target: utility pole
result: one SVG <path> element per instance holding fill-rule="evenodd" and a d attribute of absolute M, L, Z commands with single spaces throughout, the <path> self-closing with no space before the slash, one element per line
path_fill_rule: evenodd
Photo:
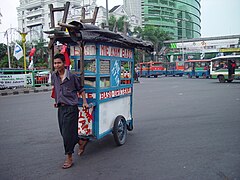
<path fill-rule="evenodd" d="M 182 22 L 182 39 L 181 37 L 182 41 L 182 57 L 183 63 L 185 59 L 184 54 L 183 40 L 183 19 Z"/>
<path fill-rule="evenodd" d="M 106 0 L 106 28 L 109 29 L 109 25 L 108 18 L 109 20 L 108 15 L 108 0 Z"/>
<path fill-rule="evenodd" d="M 5 37 L 6 35 L 7 41 L 7 48 L 8 60 L 9 68 L 11 68 L 10 54 L 9 45 L 8 38 L 8 34 L 7 29 L 4 35 Z"/>

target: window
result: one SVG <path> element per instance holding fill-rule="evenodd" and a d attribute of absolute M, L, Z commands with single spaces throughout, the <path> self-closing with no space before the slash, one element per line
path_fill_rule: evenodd
<path fill-rule="evenodd" d="M 96 73 L 96 63 L 95 59 L 91 59 L 89 60 L 84 60 L 84 72 L 87 73 Z"/>
<path fill-rule="evenodd" d="M 100 59 L 100 77 L 101 75 L 100 80 L 100 88 L 103 88 L 110 87 L 110 60 L 106 60 Z"/>
<path fill-rule="evenodd" d="M 110 61 L 108 60 L 100 60 L 100 74 L 110 74 Z"/>
<path fill-rule="evenodd" d="M 132 67 L 132 63 L 127 61 L 122 61 L 121 64 L 121 84 L 131 84 L 131 77 Z"/>
<path fill-rule="evenodd" d="M 92 87 L 96 87 L 96 77 L 89 77 L 85 76 L 84 80 L 84 84 L 89 86 Z"/>
<path fill-rule="evenodd" d="M 100 77 L 100 88 L 103 88 L 110 87 L 110 77 L 109 76 L 107 77 Z"/>

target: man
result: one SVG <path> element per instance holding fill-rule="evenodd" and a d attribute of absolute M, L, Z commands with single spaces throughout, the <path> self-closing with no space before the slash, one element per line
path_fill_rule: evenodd
<path fill-rule="evenodd" d="M 54 91 L 55 105 L 58 109 L 58 119 L 60 132 L 63 138 L 64 147 L 65 151 L 66 159 L 62 167 L 64 169 L 70 168 L 73 164 L 72 154 L 74 153 L 74 148 L 77 143 L 79 143 L 80 147 L 79 149 L 81 152 L 86 144 L 81 142 L 78 137 L 78 113 L 79 115 L 78 106 L 78 95 L 81 94 L 83 101 L 83 108 L 88 108 L 88 105 L 86 99 L 84 90 L 80 83 L 80 79 L 76 75 L 71 73 L 69 70 L 65 69 L 65 59 L 63 54 L 56 54 L 54 57 L 54 64 L 55 72 L 51 75 L 53 89 Z"/>

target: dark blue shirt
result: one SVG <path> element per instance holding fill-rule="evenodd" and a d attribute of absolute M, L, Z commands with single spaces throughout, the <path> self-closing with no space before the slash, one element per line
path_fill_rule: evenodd
<path fill-rule="evenodd" d="M 56 72 L 52 73 L 51 79 L 51 83 L 54 87 L 55 91 L 55 100 L 56 104 L 61 103 L 63 103 L 67 105 L 77 105 L 78 103 L 78 99 L 77 92 L 81 93 L 84 90 L 80 82 L 80 78 L 74 74 L 72 74 L 69 70 L 65 70 L 63 83 L 58 73 L 59 72 Z"/>

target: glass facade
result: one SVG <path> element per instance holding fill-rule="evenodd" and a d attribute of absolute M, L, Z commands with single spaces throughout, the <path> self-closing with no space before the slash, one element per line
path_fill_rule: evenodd
<path fill-rule="evenodd" d="M 198 38 L 201 36 L 200 32 L 201 28 L 200 23 L 201 22 L 200 17 L 200 0 L 141 0 L 142 16 L 142 26 L 150 25 L 157 26 L 161 28 L 165 31 L 170 33 L 175 39 L 187 39 Z"/>

